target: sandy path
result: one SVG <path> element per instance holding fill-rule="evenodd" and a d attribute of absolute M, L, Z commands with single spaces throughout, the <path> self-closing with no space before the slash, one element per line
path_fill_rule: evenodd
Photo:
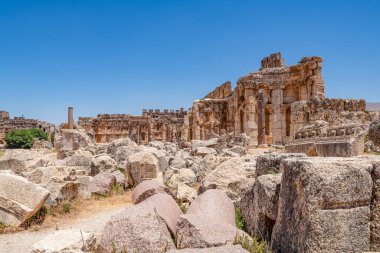
<path fill-rule="evenodd" d="M 97 239 L 99 240 L 104 227 L 112 215 L 114 215 L 124 210 L 126 206 L 130 205 L 129 198 L 128 195 L 126 200 L 125 196 L 122 200 L 121 198 L 108 200 L 106 199 L 93 203 L 88 203 L 72 216 L 63 218 L 58 220 L 48 220 L 44 223 L 48 223 L 44 227 L 37 231 L 33 231 L 33 228 L 28 230 L 11 234 L 0 234 L 0 253 L 28 253 L 30 250 L 33 244 L 55 231 L 56 223 L 59 229 L 76 228 L 94 233 Z"/>

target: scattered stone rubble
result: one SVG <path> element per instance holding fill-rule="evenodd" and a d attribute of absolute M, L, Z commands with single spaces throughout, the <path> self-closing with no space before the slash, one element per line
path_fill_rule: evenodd
<path fill-rule="evenodd" d="M 266 242 L 276 253 L 309 252 L 351 252 L 380 251 L 380 157 L 372 155 L 362 156 L 364 149 L 375 153 L 379 145 L 379 120 L 369 124 L 377 116 L 364 111 L 364 100 L 329 99 L 324 97 L 324 83 L 321 75 L 322 59 L 318 57 L 303 58 L 297 65 L 286 67 L 279 53 L 263 59 L 261 69 L 240 79 L 233 92 L 229 81 L 201 99 L 196 101 L 190 111 L 169 112 L 147 111 L 140 117 L 120 115 L 100 115 L 96 118 L 81 118 L 77 129 L 72 118 L 72 108 L 67 126 L 58 130 L 55 139 L 55 153 L 46 149 L 30 150 L 6 150 L 0 161 L 0 222 L 6 225 L 19 226 L 27 222 L 44 205 L 54 206 L 78 198 L 90 198 L 94 195 L 109 196 L 115 188 L 125 190 L 132 186 L 132 205 L 110 219 L 98 239 L 90 231 L 70 230 L 57 231 L 33 246 L 31 252 L 161 252 L 248 252 L 239 245 L 234 245 L 237 237 L 255 237 Z M 274 145 L 261 156 L 251 151 L 251 147 L 258 145 Z M 245 221 L 244 231 L 237 228 L 235 222 L 237 207 Z M 286 145 L 286 149 L 280 149 L 274 144 Z"/>

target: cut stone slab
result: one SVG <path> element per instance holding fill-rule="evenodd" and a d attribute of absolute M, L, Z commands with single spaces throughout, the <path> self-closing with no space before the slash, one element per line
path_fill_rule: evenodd
<path fill-rule="evenodd" d="M 195 155 L 198 156 L 205 157 L 203 156 L 210 155 L 217 155 L 217 151 L 215 149 L 206 147 L 198 147 L 195 151 Z"/>
<path fill-rule="evenodd" d="M 98 174 L 91 180 L 89 188 L 91 193 L 97 194 L 105 196 L 110 194 L 112 188 L 116 183 L 116 181 L 115 176 L 108 172 L 103 172 Z"/>
<path fill-rule="evenodd" d="M 212 189 L 208 190 L 197 197 L 190 205 L 188 209 L 186 214 L 189 214 L 208 217 L 209 220 L 213 220 L 217 223 L 225 223 L 235 227 L 235 208 L 233 203 L 229 197 L 224 193 L 219 190 Z"/>
<path fill-rule="evenodd" d="M 127 186 L 126 185 L 126 178 L 125 174 L 124 174 L 119 170 L 115 170 L 117 171 L 112 172 L 112 176 L 113 174 L 116 180 L 116 183 L 123 187 Z"/>
<path fill-rule="evenodd" d="M 95 245 L 96 239 L 93 233 L 87 232 L 82 231 L 78 229 L 66 229 L 64 230 L 56 231 L 46 237 L 40 241 L 34 244 L 30 253 L 72 253 L 89 252 L 93 252 Z"/>
<path fill-rule="evenodd" d="M 263 175 L 257 178 L 253 187 L 246 191 L 240 202 L 240 209 L 245 221 L 245 228 L 248 233 L 257 238 L 263 239 L 266 241 L 270 241 L 273 227 L 277 218 L 278 202 L 281 180 L 281 174 L 269 174 L 267 175 Z"/>
<path fill-rule="evenodd" d="M 372 181 L 370 173 L 373 165 L 364 159 L 334 158 L 291 158 L 283 161 L 283 173 L 279 197 L 278 214 L 273 230 L 271 243 L 274 250 L 284 252 L 332 252 L 339 253 L 368 251 L 370 246 L 370 204 L 372 196 Z"/>
<path fill-rule="evenodd" d="M 202 185 L 201 190 L 202 191 L 209 189 L 218 189 L 226 193 L 228 197 L 232 199 L 234 202 L 238 202 L 246 189 L 252 187 L 255 181 L 255 168 L 248 165 L 239 158 L 231 158 L 228 160 L 223 162 L 219 165 L 216 168 L 206 175 Z"/>
<path fill-rule="evenodd" d="M 188 249 L 172 250 L 167 253 L 249 253 L 239 245 L 224 245 L 226 246 L 215 247 L 200 249 L 201 248 L 193 249 Z"/>
<path fill-rule="evenodd" d="M 117 166 L 117 165 L 116 161 L 106 154 L 103 154 L 96 157 L 92 160 L 91 167 L 91 175 L 94 176 L 99 173 L 102 172 L 112 172 L 116 170 Z"/>
<path fill-rule="evenodd" d="M 198 194 L 197 190 L 183 183 L 178 183 L 177 193 L 176 194 L 176 198 L 182 202 L 190 202 L 194 200 L 197 196 Z"/>
<path fill-rule="evenodd" d="M 202 215 L 189 214 L 185 214 L 180 216 L 177 222 L 177 248 L 181 249 L 186 248 L 205 248 L 216 247 L 226 245 L 232 245 L 236 236 L 248 236 L 244 232 L 229 224 L 220 222 L 212 219 L 208 216 Z"/>
<path fill-rule="evenodd" d="M 168 194 L 158 193 L 148 198 L 143 202 L 145 203 L 146 202 L 154 207 L 157 214 L 158 215 L 164 220 L 173 236 L 176 235 L 176 223 L 179 217 L 182 213 L 182 212 L 175 200 L 169 195 Z"/>
<path fill-rule="evenodd" d="M 273 154 L 263 155 L 258 157 L 256 163 L 256 177 L 258 177 L 262 175 L 280 173 L 280 169 L 281 163 L 284 160 L 288 158 L 307 157 L 305 154 L 301 153 L 288 153 L 290 154 L 284 153 L 280 153 L 278 154 Z"/>
<path fill-rule="evenodd" d="M 128 179 L 130 185 L 137 185 L 145 180 L 157 178 L 159 171 L 159 165 L 158 160 L 154 154 L 145 151 L 141 151 L 134 154 L 129 157 L 128 162 Z"/>
<path fill-rule="evenodd" d="M 0 221 L 8 225 L 17 226 L 28 220 L 30 218 L 41 208 L 50 194 L 45 188 L 33 183 L 22 177 L 10 174 L 4 174 L 0 173 Z"/>
<path fill-rule="evenodd" d="M 148 202 L 143 202 L 139 204 L 127 207 L 124 211 L 116 215 L 112 216 L 110 220 L 104 228 L 100 242 L 98 246 L 98 253 L 109 253 L 124 251 L 128 252 L 163 253 L 175 248 L 172 238 L 165 222 L 157 213 L 153 204 Z"/>
<path fill-rule="evenodd" d="M 147 180 L 142 182 L 136 186 L 132 193 L 132 202 L 133 204 L 137 204 L 143 201 L 151 196 L 155 194 L 161 193 L 165 193 L 171 195 L 172 195 L 171 191 L 161 182 L 158 180 L 152 179 L 154 180 Z"/>

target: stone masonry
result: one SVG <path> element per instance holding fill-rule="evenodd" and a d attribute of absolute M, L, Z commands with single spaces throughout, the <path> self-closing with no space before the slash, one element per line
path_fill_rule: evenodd
<path fill-rule="evenodd" d="M 158 110 L 148 110 L 144 109 L 141 116 L 134 116 L 127 114 L 99 114 L 96 118 L 86 117 L 79 117 L 78 126 L 87 130 L 93 130 L 95 134 L 95 139 L 97 143 L 107 143 L 119 138 L 128 137 L 139 144 L 144 144 L 153 141 L 175 142 L 179 142 L 182 134 L 182 129 L 184 118 L 187 113 L 182 107 L 180 110 L 166 110 L 162 111 Z"/>
<path fill-rule="evenodd" d="M 34 119 L 27 119 L 23 117 L 18 117 L 10 118 L 9 113 L 5 111 L 0 111 L 0 145 L 1 145 L 5 144 L 4 138 L 7 133 L 12 131 L 15 130 L 22 129 L 37 128 L 41 129 L 46 132 L 50 132 L 54 131 L 54 125 L 47 122 Z"/>

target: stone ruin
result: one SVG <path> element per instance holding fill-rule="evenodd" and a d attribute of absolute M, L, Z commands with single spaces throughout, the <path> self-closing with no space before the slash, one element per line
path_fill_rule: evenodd
<path fill-rule="evenodd" d="M 127 114 L 99 114 L 96 118 L 86 117 L 79 117 L 78 126 L 88 131 L 94 131 L 96 143 L 108 143 L 119 138 L 127 137 L 139 144 L 145 144 L 151 141 L 176 142 L 179 143 L 182 133 L 182 129 L 187 112 L 182 108 L 179 110 L 164 110 L 164 111 L 149 109 L 151 110 L 144 109 L 141 116 L 135 116 Z"/>
<path fill-rule="evenodd" d="M 303 57 L 298 64 L 290 66 L 285 65 L 280 53 L 276 53 L 262 59 L 260 71 L 249 74 L 239 79 L 236 88 L 232 91 L 231 82 L 227 82 L 218 87 L 202 99 L 195 101 L 185 120 L 185 124 L 182 137 L 184 141 L 199 140 L 206 140 L 215 136 L 227 134 L 235 136 L 244 133 L 251 138 L 250 146 L 268 144 L 287 145 L 287 152 L 304 152 L 311 155 L 328 156 L 350 156 L 362 154 L 364 150 L 364 137 L 370 123 L 374 116 L 365 111 L 366 104 L 364 100 L 342 99 L 332 99 L 324 97 L 324 82 L 322 76 L 322 57 Z"/>
<path fill-rule="evenodd" d="M 22 116 L 23 117 L 18 117 L 10 118 L 9 113 L 5 111 L 0 111 L 0 145 L 4 145 L 5 143 L 4 139 L 6 134 L 14 130 L 23 129 L 38 128 L 48 133 L 53 132 L 55 128 L 54 125 L 47 122 L 34 119 L 27 119 Z"/>
<path fill-rule="evenodd" d="M 79 117 L 78 127 L 94 132 L 96 143 L 108 143 L 119 138 L 128 137 L 139 144 L 145 144 L 151 141 L 175 142 L 184 145 L 194 140 L 206 140 L 221 136 L 235 137 L 245 134 L 250 138 L 249 147 L 260 145 L 286 145 L 287 152 L 304 153 L 314 156 L 353 156 L 362 154 L 364 150 L 364 137 L 368 131 L 369 123 L 375 119 L 374 115 L 365 111 L 366 105 L 364 100 L 324 98 L 324 82 L 322 76 L 322 57 L 303 57 L 297 65 L 287 66 L 280 53 L 276 53 L 262 59 L 260 70 L 249 74 L 239 79 L 234 90 L 230 81 L 225 82 L 203 98 L 194 102 L 192 108 L 188 111 L 182 110 L 143 110 L 142 116 L 134 116 L 127 114 L 100 114 L 96 117 Z M 73 126 L 72 111 L 69 107 L 68 129 Z"/>

